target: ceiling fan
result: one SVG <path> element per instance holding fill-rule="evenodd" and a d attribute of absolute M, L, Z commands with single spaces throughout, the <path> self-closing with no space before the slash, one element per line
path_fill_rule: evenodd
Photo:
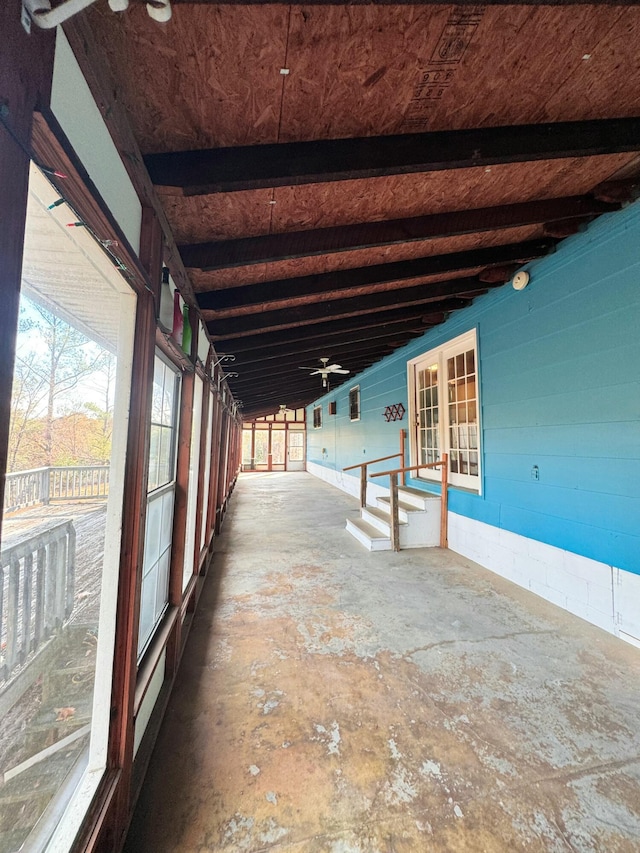
<path fill-rule="evenodd" d="M 321 368 L 311 367 L 300 367 L 299 369 L 311 370 L 311 376 L 316 375 L 320 375 L 322 378 L 322 384 L 324 388 L 328 388 L 328 376 L 331 374 L 349 374 L 350 370 L 342 368 L 340 364 L 333 364 L 329 365 L 330 357 L 323 357 L 319 359 L 322 364 Z"/>

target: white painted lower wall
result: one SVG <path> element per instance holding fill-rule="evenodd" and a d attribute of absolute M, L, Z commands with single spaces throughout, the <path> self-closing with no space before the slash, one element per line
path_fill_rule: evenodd
<path fill-rule="evenodd" d="M 640 647 L 640 576 L 538 541 L 450 512 L 448 536 L 450 549 L 471 559 L 486 568 L 597 626 Z"/>
<path fill-rule="evenodd" d="M 589 622 L 635 645 L 640 647 L 640 576 L 544 543 L 450 512 L 448 534 L 450 549 Z M 306 469 L 315 476 L 355 497 L 359 497 L 359 478 L 309 462 Z M 376 497 L 388 494 L 388 490 L 369 482 L 366 503 L 373 505 Z"/>
<path fill-rule="evenodd" d="M 359 499 L 360 493 L 360 482 L 359 471 L 356 476 L 322 466 L 308 461 L 307 464 L 307 471 L 322 480 Z M 367 485 L 367 505 L 375 507 L 377 498 L 380 497 L 388 496 L 389 490 L 373 482 L 369 481 Z"/>

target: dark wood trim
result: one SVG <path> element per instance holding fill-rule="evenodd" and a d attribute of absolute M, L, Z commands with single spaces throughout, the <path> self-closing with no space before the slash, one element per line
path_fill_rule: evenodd
<path fill-rule="evenodd" d="M 178 247 L 185 266 L 208 271 L 386 246 L 439 238 L 495 231 L 515 227 L 537 224 L 555 223 L 597 215 L 619 209 L 620 205 L 603 202 L 588 196 L 575 196 L 470 210 L 466 210 L 393 220 L 360 223 L 351 225 L 194 244 L 185 244 Z"/>
<path fill-rule="evenodd" d="M 147 155 L 144 160 L 154 185 L 177 188 L 187 195 L 197 195 L 405 174 L 469 168 L 507 163 L 526 162 L 636 151 L 640 151 L 640 117 L 510 126 L 384 136 L 323 140 L 175 152 Z"/>
<path fill-rule="evenodd" d="M 154 361 L 155 313 L 151 293 L 145 292 L 138 297 L 134 342 L 131 396 L 125 472 L 121 552 L 116 621 L 116 633 L 112 693 L 109 766 L 122 769 L 117 798 L 117 812 L 105 828 L 105 832 L 122 832 L 129 820 L 135 721 L 134 705 L 137 676 L 137 650 L 140 594 L 142 575 L 148 470 L 148 452 Z"/>
<path fill-rule="evenodd" d="M 118 87 L 114 81 L 103 51 L 97 43 L 91 28 L 90 19 L 86 14 L 79 14 L 68 20 L 63 27 L 79 66 L 141 202 L 154 210 L 162 231 L 165 245 L 165 261 L 184 299 L 190 304 L 194 304 L 195 300 L 191 283 L 182 263 L 172 232 L 162 205 L 154 189 L 146 169 L 124 105 L 118 95 Z"/>
<path fill-rule="evenodd" d="M 107 770 L 97 790 L 86 816 L 82 827 L 71 848 L 71 853 L 83 853 L 99 849 L 99 842 L 102 850 L 116 850 L 117 846 L 113 818 L 122 773 L 120 769 Z"/>
<path fill-rule="evenodd" d="M 156 320 L 159 308 L 164 249 L 163 235 L 154 210 L 147 206 L 143 206 L 141 224 L 141 239 L 140 262 L 146 269 L 149 286 L 153 295 Z"/>
<path fill-rule="evenodd" d="M 134 714 L 137 718 L 138 714 L 158 665 L 161 659 L 180 613 L 180 608 L 172 605 L 165 613 L 139 666 L 135 692 L 134 707 Z"/>
<path fill-rule="evenodd" d="M 151 279 L 112 213 L 97 189 L 51 110 L 44 109 L 34 116 L 34 128 L 33 145 L 39 159 L 52 163 L 66 175 L 64 179 L 53 175 L 47 175 L 60 194 L 76 212 L 80 221 L 86 224 L 101 241 L 112 241 L 107 254 L 118 260 L 122 274 L 136 292 L 140 293 L 151 286 Z"/>
<path fill-rule="evenodd" d="M 288 307 L 303 299 L 314 301 L 331 293 L 343 293 L 347 299 L 352 291 L 361 291 L 365 288 L 393 283 L 400 287 L 400 282 L 472 269 L 505 265 L 511 263 L 522 263 L 547 254 L 555 248 L 555 240 L 546 238 L 520 243 L 503 245 L 343 270 L 198 293 L 198 303 L 206 319 L 237 316 L 247 308 L 266 312 L 271 307 Z M 459 274 L 455 279 L 460 282 L 460 290 L 451 289 L 456 282 L 424 283 L 425 288 L 437 295 L 451 295 L 469 290 L 474 280 L 461 278 Z"/>
<path fill-rule="evenodd" d="M 393 309 L 403 305 L 421 305 L 424 311 L 445 312 L 456 310 L 470 304 L 470 299 L 431 297 L 427 286 L 409 290 L 387 291 L 377 294 L 340 300 L 322 302 L 297 308 L 291 308 L 286 311 L 271 311 L 227 319 L 211 324 L 214 336 L 226 333 L 232 336 L 240 336 L 244 334 L 255 334 L 257 330 L 272 331 L 322 322 L 331 317 L 336 318 L 353 317 Z M 475 292 L 483 293 L 488 285 L 478 284 Z"/>
<path fill-rule="evenodd" d="M 174 509 L 169 588 L 169 605 L 179 608 L 182 602 L 183 592 L 183 572 L 185 553 L 191 436 L 194 392 L 194 373 L 183 374 L 181 391 L 176 472 Z M 171 678 L 175 674 L 179 661 L 181 624 L 177 619 L 167 643 L 167 673 Z"/>
<path fill-rule="evenodd" d="M 201 545 L 203 522 L 206 527 L 206 520 L 202 518 L 204 504 L 205 480 L 205 471 L 207 463 L 207 456 L 210 460 L 210 450 L 207 446 L 207 433 L 210 405 L 210 388 L 208 380 L 204 378 L 202 389 L 202 400 L 200 436 L 196 516 L 194 558 L 194 574 L 199 576 L 201 568 Z M 211 363 L 210 356 L 207 360 L 207 369 Z"/>
<path fill-rule="evenodd" d="M 220 438 L 220 449 L 218 467 L 219 475 L 216 505 L 215 534 L 219 535 L 221 528 L 225 505 L 227 490 L 226 492 L 227 484 L 226 480 L 227 470 L 229 434 L 229 424 L 230 418 L 225 406 L 222 409 L 222 420 Z"/>
<path fill-rule="evenodd" d="M 21 282 L 22 261 L 29 178 L 29 152 L 32 146 L 33 110 L 49 104 L 53 65 L 55 33 L 38 31 L 28 36 L 20 24 L 20 0 L 6 0 L 0 6 L 0 32 L 2 36 L 2 48 L 0 52 L 0 79 L 2 83 L 0 94 L 0 209 L 0 271 L 0 293 L 2 308 L 0 315 L 0 364 L 4 367 L 0 372 L 0 507 L 3 506 L 5 474 L 9 434 L 10 410 Z"/>
<path fill-rule="evenodd" d="M 211 468 L 209 488 L 209 497 L 206 523 L 207 527 L 207 541 L 209 553 L 212 549 L 215 532 L 216 506 L 218 483 L 218 471 L 220 438 L 221 404 L 218 392 L 212 386 L 210 390 L 213 415 L 211 445 Z M 212 379 L 216 376 L 217 368 L 213 368 L 212 373 Z"/>

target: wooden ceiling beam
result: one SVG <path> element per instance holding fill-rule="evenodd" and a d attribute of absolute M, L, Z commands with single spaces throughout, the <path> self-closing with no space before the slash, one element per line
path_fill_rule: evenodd
<path fill-rule="evenodd" d="M 537 224 L 552 223 L 597 215 L 619 209 L 620 204 L 603 202 L 588 196 L 575 196 L 562 198 L 435 214 L 424 216 L 366 223 L 229 240 L 180 245 L 179 250 L 185 267 L 210 271 L 350 251 L 402 244 L 411 242 L 486 232 Z"/>
<path fill-rule="evenodd" d="M 405 343 L 414 338 L 423 335 L 425 327 L 417 331 L 404 329 L 386 333 L 369 335 L 365 332 L 359 335 L 350 335 L 337 339 L 315 337 L 307 343 L 300 341 L 296 343 L 280 347 L 275 346 L 246 352 L 241 360 L 237 360 L 233 366 L 241 372 L 248 367 L 257 364 L 293 357 L 297 359 L 319 357 L 323 355 L 337 352 L 342 353 L 348 348 L 356 351 L 369 345 L 383 347 L 393 343 Z"/>
<path fill-rule="evenodd" d="M 640 117 L 632 117 L 422 133 L 339 139 L 194 150 L 146 155 L 144 160 L 154 185 L 179 189 L 185 195 L 197 195 L 366 178 L 398 174 L 422 173 L 500 164 L 640 151 Z"/>
<path fill-rule="evenodd" d="M 264 311 L 277 308 L 286 308 L 300 300 L 317 301 L 317 297 L 325 297 L 330 293 L 344 292 L 345 298 L 349 298 L 349 291 L 381 284 L 387 284 L 481 267 L 498 266 L 516 262 L 521 263 L 545 255 L 556 247 L 555 239 L 547 238 L 516 244 L 512 244 L 349 269 L 199 293 L 197 297 L 199 306 L 205 317 L 212 319 L 237 316 L 257 310 Z M 448 283 L 439 282 L 429 286 L 434 288 Z M 450 295 L 445 287 L 442 294 Z"/>
<path fill-rule="evenodd" d="M 294 373 L 303 366 L 312 367 L 315 361 L 317 369 L 321 368 L 320 358 L 324 356 L 330 356 L 330 363 L 339 363 L 345 368 L 353 371 L 353 365 L 365 358 L 383 357 L 401 346 L 403 342 L 395 340 L 395 344 L 374 342 L 368 345 L 342 348 L 335 348 L 319 347 L 310 353 L 290 354 L 279 359 L 273 359 L 268 362 L 252 362 L 238 367 L 238 382 L 246 382 L 266 373 L 270 375 L 280 375 Z"/>
<path fill-rule="evenodd" d="M 402 296 L 406 291 L 397 292 L 389 291 L 383 293 L 351 300 L 340 300 L 334 303 L 324 302 L 285 311 L 272 311 L 228 319 L 209 325 L 213 332 L 214 339 L 223 335 L 236 337 L 255 333 L 260 330 L 271 331 L 321 323 L 329 318 L 340 319 L 389 310 L 403 305 Z M 435 312 L 450 311 L 464 307 L 470 303 L 471 298 L 454 298 L 432 302 L 429 296 L 415 297 L 411 294 L 412 305 L 423 305 L 425 313 L 431 310 Z M 488 285 L 478 285 L 478 292 L 482 293 Z M 413 300 L 419 298 L 419 302 Z"/>
<path fill-rule="evenodd" d="M 258 328 L 238 334 L 228 331 L 225 323 L 215 334 L 212 323 L 206 324 L 212 340 L 223 342 L 216 349 L 232 353 L 241 343 L 244 338 L 254 341 L 266 335 L 271 341 L 279 334 L 285 335 L 290 334 L 304 336 L 305 331 L 313 335 L 325 332 L 330 335 L 333 331 L 358 330 L 383 327 L 392 323 L 413 322 L 426 318 L 425 322 L 431 322 L 429 318 L 438 315 L 438 310 L 429 305 L 409 306 L 353 317 L 329 320 L 311 326 L 305 325 L 295 326 L 289 329 L 276 329 Z M 441 315 L 437 322 L 442 322 L 445 316 Z"/>
<path fill-rule="evenodd" d="M 213 312 L 202 312 L 208 317 L 212 317 L 217 321 L 298 309 L 302 309 L 322 303 L 335 306 L 329 309 L 329 317 L 336 313 L 342 314 L 344 310 L 351 311 L 352 306 L 356 306 L 358 300 L 376 305 L 421 303 L 428 294 L 428 301 L 475 292 L 486 287 L 475 277 L 462 277 L 454 280 L 430 282 L 428 279 L 415 285 L 415 279 L 409 287 L 403 282 L 391 287 L 379 288 L 359 288 L 354 291 L 333 291 L 319 295 L 309 295 L 289 300 L 276 300 L 260 303 L 254 306 L 246 306 Z M 500 276 L 499 283 L 503 284 L 506 280 Z"/>

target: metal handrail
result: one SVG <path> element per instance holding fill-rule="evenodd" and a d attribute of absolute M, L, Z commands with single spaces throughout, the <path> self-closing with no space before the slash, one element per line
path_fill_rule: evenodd
<path fill-rule="evenodd" d="M 413 471 L 441 466 L 442 472 L 440 542 L 440 547 L 448 548 L 448 454 L 442 453 L 442 459 L 432 463 L 410 466 L 373 474 L 372 477 L 389 476 L 390 484 L 391 543 L 394 551 L 400 551 L 399 534 L 398 489 L 398 474 Z"/>

